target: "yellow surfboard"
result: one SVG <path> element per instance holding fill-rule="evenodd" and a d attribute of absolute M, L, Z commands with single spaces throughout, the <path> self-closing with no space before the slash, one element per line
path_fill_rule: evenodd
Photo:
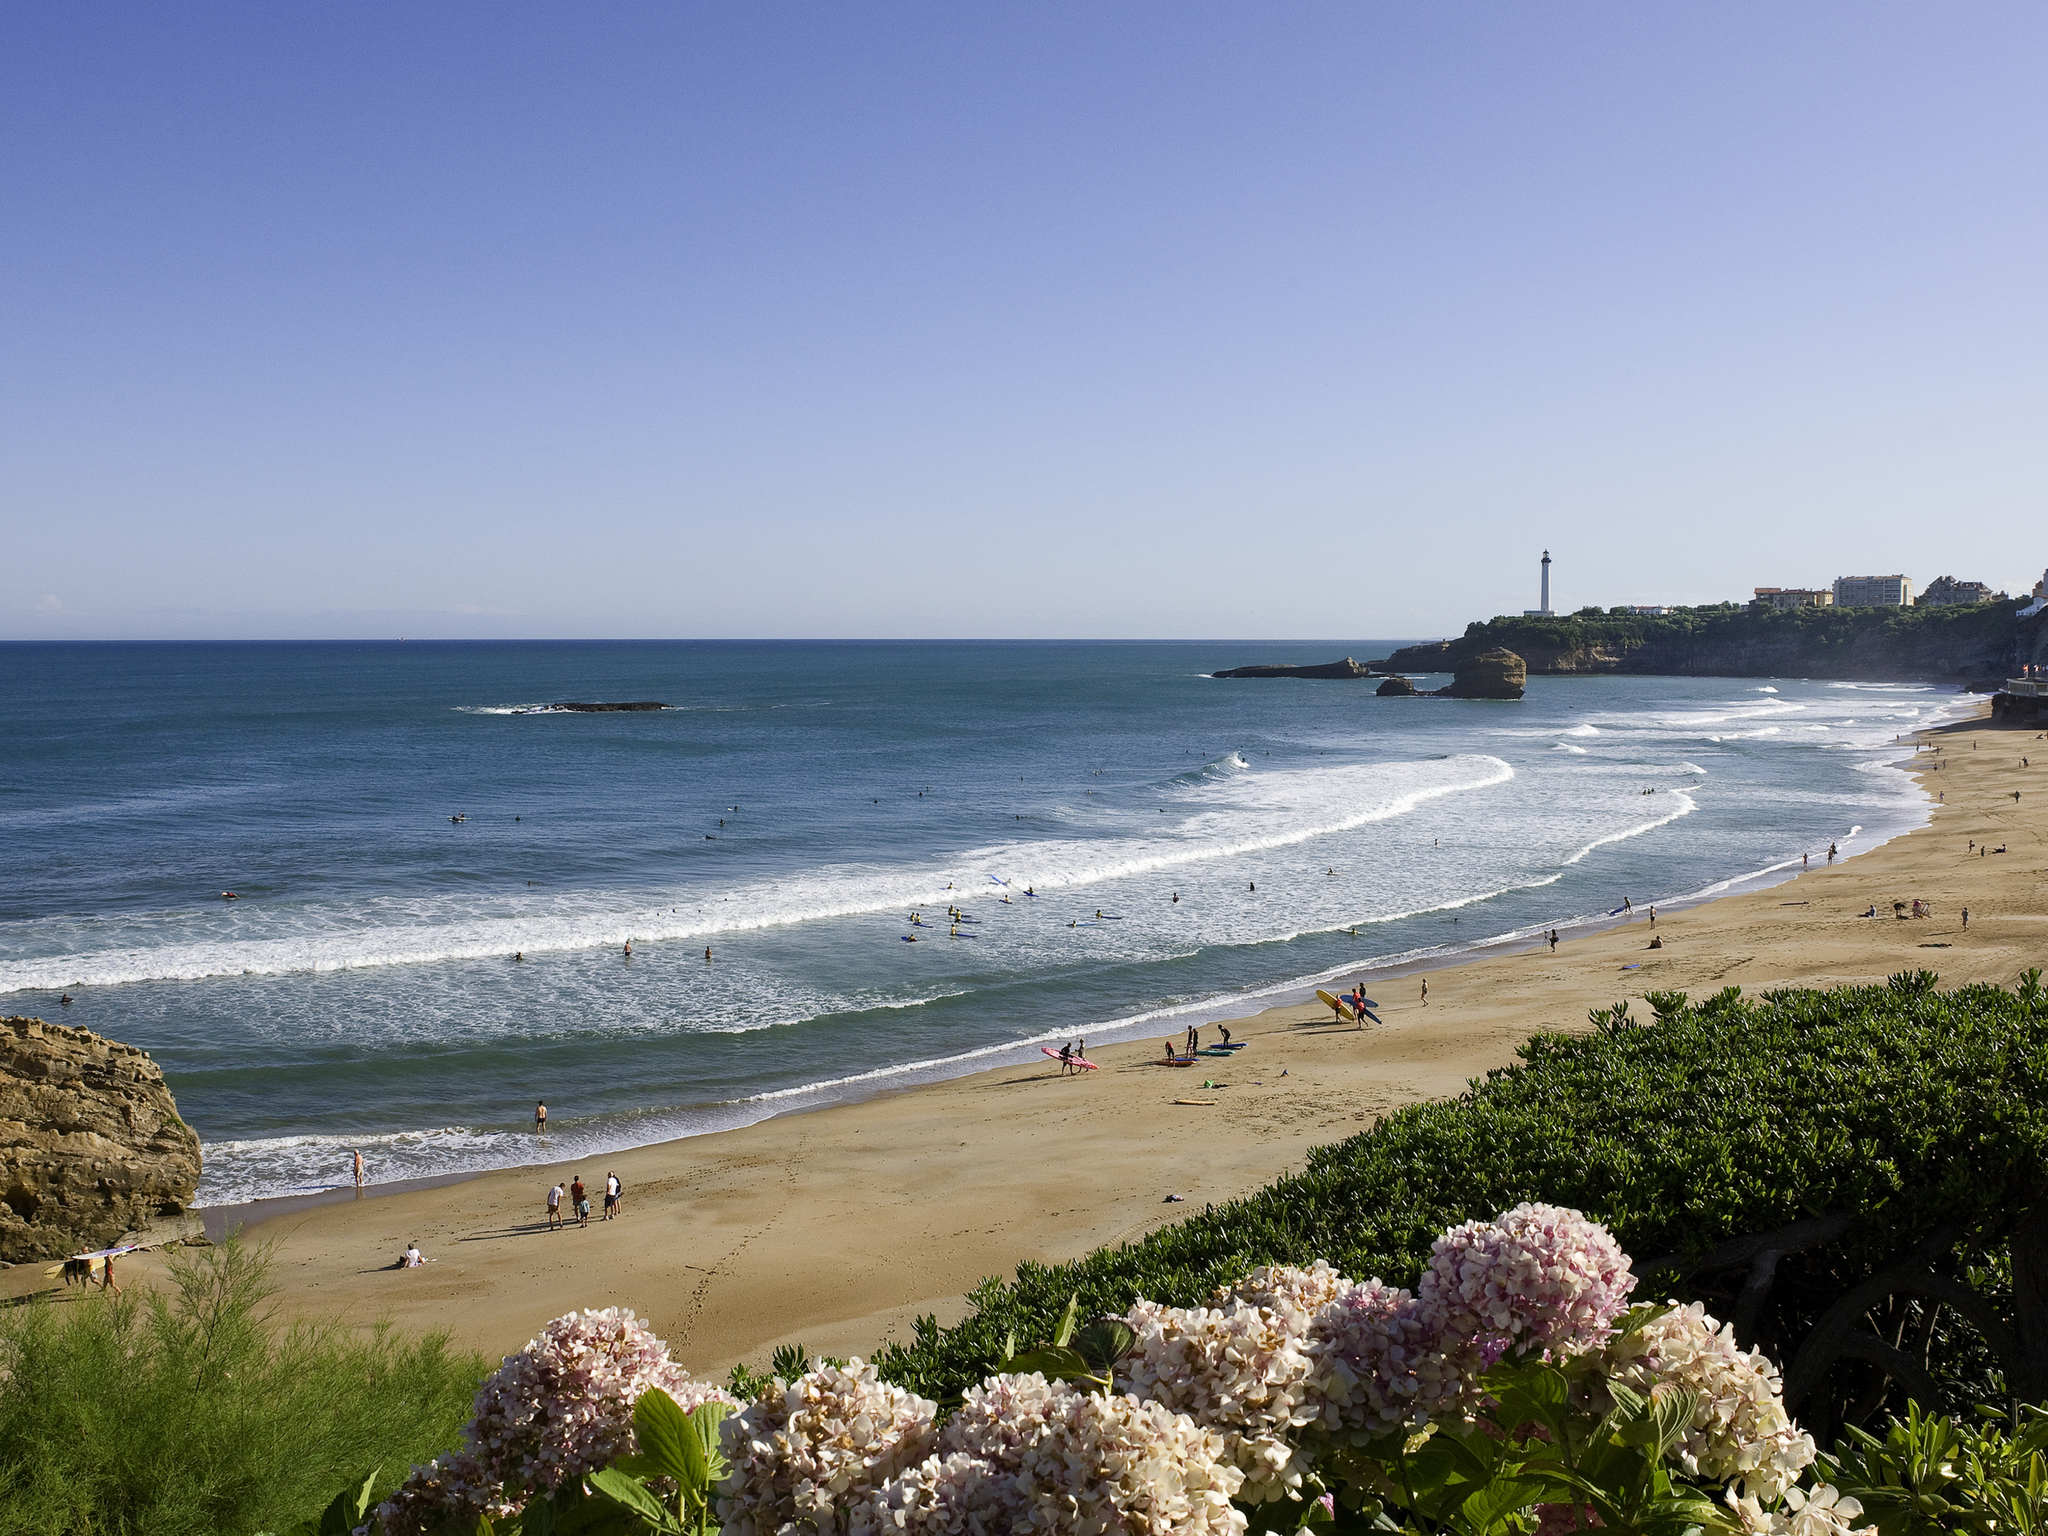
<path fill-rule="evenodd" d="M 1328 991 L 1319 989 L 1316 995 L 1323 1004 L 1331 1008 L 1340 1021 L 1357 1022 L 1357 1016 L 1350 1005 Z"/>

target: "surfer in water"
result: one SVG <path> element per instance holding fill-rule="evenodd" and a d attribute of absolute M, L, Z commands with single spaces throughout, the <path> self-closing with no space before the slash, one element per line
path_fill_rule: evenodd
<path fill-rule="evenodd" d="M 1172 894 L 1171 901 L 1172 904 L 1178 904 L 1179 898 L 1177 890 Z"/>

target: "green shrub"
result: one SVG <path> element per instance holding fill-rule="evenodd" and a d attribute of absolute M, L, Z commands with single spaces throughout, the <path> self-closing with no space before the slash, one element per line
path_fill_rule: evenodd
<path fill-rule="evenodd" d="M 440 1334 L 407 1343 L 380 1330 L 363 1337 L 335 1325 L 276 1327 L 268 1315 L 265 1253 L 232 1239 L 220 1247 L 172 1258 L 173 1295 L 88 1295 L 64 1305 L 41 1301 L 0 1314 L 0 1533 L 45 1536 L 209 1536 L 281 1526 L 317 1513 L 333 1488 L 381 1462 L 392 1480 L 454 1441 L 487 1361 L 450 1351 Z"/>
<path fill-rule="evenodd" d="M 2033 1536 L 2048 1531 L 2048 1408 L 2027 1407 L 2010 1423 L 2002 1413 L 1982 1412 L 1969 1424 L 1923 1413 L 1910 1403 L 1905 1418 L 1892 1421 L 1882 1439 L 1852 1427 L 1833 1455 L 1822 1457 L 1822 1472 L 1845 1493 L 1857 1498 L 1882 1536 Z"/>
<path fill-rule="evenodd" d="M 1190 1305 L 1260 1263 L 1328 1260 L 1345 1273 L 1412 1285 L 1439 1230 L 1532 1199 L 1575 1207 L 1607 1225 L 1638 1260 L 1642 1297 L 1700 1299 L 1787 1368 L 1788 1400 L 1819 1437 L 1914 1396 L 1951 1412 L 1978 1402 L 2048 1399 L 2048 1168 L 2048 997 L 2031 974 L 2015 992 L 1977 985 L 1943 995 L 1922 972 L 1879 987 L 1783 992 L 1746 1002 L 1731 990 L 1697 1005 L 1676 994 L 1656 996 L 1654 1024 L 1604 1009 L 1592 1035 L 1538 1037 L 1522 1047 L 1522 1064 L 1492 1073 L 1458 1099 L 1411 1106 L 1352 1139 L 1314 1151 L 1302 1173 L 1141 1239 L 1060 1266 L 1022 1265 L 1011 1283 L 984 1282 L 965 1321 L 948 1330 L 922 1318 L 913 1343 L 878 1352 L 888 1377 L 935 1398 L 958 1392 L 1000 1359 L 1004 1337 L 1045 1337 L 1073 1293 L 1087 1312 L 1122 1312 L 1136 1297 Z"/>

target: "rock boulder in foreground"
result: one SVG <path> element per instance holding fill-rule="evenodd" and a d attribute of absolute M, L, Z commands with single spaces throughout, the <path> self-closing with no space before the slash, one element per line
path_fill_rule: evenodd
<path fill-rule="evenodd" d="M 1527 669 L 1522 657 L 1504 648 L 1496 647 L 1487 650 L 1457 666 L 1452 684 L 1438 691 L 1442 696 L 1473 699 L 1518 700 L 1523 697 L 1526 685 Z"/>
<path fill-rule="evenodd" d="M 83 1030 L 24 1017 L 0 1018 L 0 1263 L 59 1257 L 81 1249 L 109 1246 L 123 1235 L 184 1211 L 201 1175 L 197 1135 L 182 1121 L 157 1065 L 142 1051 Z"/>

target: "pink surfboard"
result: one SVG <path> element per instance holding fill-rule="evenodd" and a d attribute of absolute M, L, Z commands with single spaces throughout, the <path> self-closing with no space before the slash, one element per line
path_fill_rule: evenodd
<path fill-rule="evenodd" d="M 1071 1056 L 1067 1058 L 1068 1064 L 1090 1070 L 1098 1070 L 1098 1064 L 1081 1058 Z M 1058 1060 L 1060 1052 L 1050 1047 L 1041 1047 L 1042 1053 Z"/>

